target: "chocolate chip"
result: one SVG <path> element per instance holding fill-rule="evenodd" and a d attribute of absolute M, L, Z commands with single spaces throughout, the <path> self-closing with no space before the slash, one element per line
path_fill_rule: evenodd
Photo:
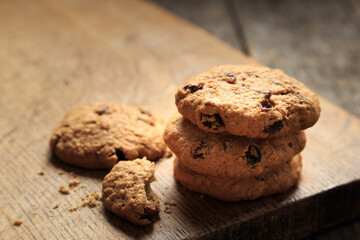
<path fill-rule="evenodd" d="M 123 152 L 124 151 L 122 151 L 119 149 L 115 149 L 115 153 L 117 157 L 117 162 L 122 161 L 126 161 L 128 160 Z"/>
<path fill-rule="evenodd" d="M 108 108 L 108 106 L 100 105 L 95 111 L 96 114 L 101 115 L 108 113 L 109 106 Z"/>
<path fill-rule="evenodd" d="M 245 152 L 245 157 L 247 162 L 245 163 L 248 165 L 255 165 L 257 163 L 261 162 L 262 156 L 261 151 L 254 145 L 249 145 L 248 149 L 249 150 Z"/>
<path fill-rule="evenodd" d="M 156 210 L 148 207 L 147 206 L 144 210 L 144 214 L 140 216 L 140 219 L 149 219 L 147 220 L 151 221 L 155 220 L 155 215 L 156 217 L 157 212 Z"/>
<path fill-rule="evenodd" d="M 201 84 L 194 85 L 192 84 L 188 84 L 190 85 L 186 85 L 183 89 L 184 92 L 185 90 L 185 92 L 189 89 L 191 93 L 193 93 L 197 91 L 197 90 L 201 90 L 203 87 L 203 85 Z"/>
<path fill-rule="evenodd" d="M 220 127 L 224 125 L 224 123 L 222 119 L 219 114 L 207 114 L 201 113 L 200 118 L 201 123 L 205 126 L 209 128 L 209 129 L 218 130 L 219 128 Z"/>
<path fill-rule="evenodd" d="M 282 120 L 280 120 L 273 123 L 273 124 L 269 126 L 264 128 L 263 132 L 266 133 L 274 134 L 275 133 L 281 130 L 284 126 Z"/>
<path fill-rule="evenodd" d="M 289 141 L 288 146 L 292 148 L 292 146 L 293 146 L 291 142 L 290 143 Z"/>
<path fill-rule="evenodd" d="M 201 141 L 199 146 L 196 147 L 193 152 L 193 158 L 195 159 L 199 158 L 204 159 L 204 157 L 206 152 L 207 144 L 206 146 L 205 142 Z"/>

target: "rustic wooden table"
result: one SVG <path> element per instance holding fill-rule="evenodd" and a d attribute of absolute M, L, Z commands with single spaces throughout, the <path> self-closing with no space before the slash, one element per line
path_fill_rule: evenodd
<path fill-rule="evenodd" d="M 360 1 L 352 0 L 289 1 L 273 0 L 210 0 L 206 1 L 196 0 L 171 1 L 167 0 L 151 0 L 177 15 L 195 24 L 211 33 L 230 45 L 246 53 L 263 65 L 281 69 L 300 80 L 333 103 L 360 117 L 360 29 Z M 311 239 L 360 239 L 360 219 L 325 231 L 311 236 Z"/>
<path fill-rule="evenodd" d="M 304 167 L 300 184 L 289 192 L 248 202 L 226 203 L 188 191 L 174 181 L 172 174 L 172 158 L 163 158 L 156 162 L 156 176 L 158 181 L 153 184 L 154 191 L 160 196 L 162 210 L 166 201 L 176 202 L 171 215 L 160 211 L 160 219 L 151 226 L 139 228 L 110 213 L 100 203 L 95 207 L 74 209 L 88 193 L 101 190 L 101 182 L 107 171 L 89 171 L 64 164 L 53 158 L 48 147 L 49 135 L 66 111 L 86 102 L 100 100 L 113 101 L 147 106 L 167 119 L 175 111 L 174 92 L 187 78 L 212 66 L 227 63 L 255 63 L 253 60 L 207 33 L 148 2 L 135 1 L 41 0 L 31 1 L 0 1 L 0 113 L 0 239 L 116 239 L 243 238 L 298 238 L 345 221 L 353 219 L 360 215 L 360 170 L 358 150 L 360 145 L 360 120 L 321 97 L 322 115 L 317 125 L 308 131 L 308 145 L 303 153 Z M 274 46 L 281 45 L 275 37 L 271 41 L 273 59 L 283 62 L 284 66 L 263 60 L 258 56 L 271 56 L 264 46 L 266 31 L 275 31 L 268 27 L 246 29 L 235 13 L 244 10 L 255 27 L 264 20 L 251 19 L 251 5 L 244 2 L 241 9 L 228 0 L 224 6 L 213 0 L 206 5 L 200 5 L 200 1 L 192 1 L 192 5 L 185 8 L 175 7 L 189 17 L 190 10 L 215 14 L 203 14 L 211 22 L 211 15 L 219 14 L 218 8 L 231 11 L 229 20 L 220 15 L 217 20 L 212 20 L 214 25 L 228 22 L 234 24 L 236 35 L 231 35 L 235 45 L 241 42 L 241 48 L 250 53 L 258 61 L 270 66 L 283 68 L 322 95 L 326 95 L 322 88 L 312 84 L 330 84 L 330 78 L 323 79 L 317 68 L 303 69 L 298 76 L 295 70 L 287 69 L 285 56 L 281 57 Z M 67 185 L 76 173 L 82 184 L 68 195 L 61 195 L 58 191 L 60 185 Z M 266 9 L 272 7 L 258 4 L 259 15 L 267 16 L 267 23 L 271 24 L 271 17 L 265 14 Z M 24 223 L 18 227 L 12 225 L 16 219 L 21 219 Z M 347 58 L 338 53 L 338 61 L 347 63 Z M 278 6 L 273 11 L 284 11 L 292 16 L 286 9 Z M 314 51 L 325 51 L 321 43 Z M 254 40 L 247 33 L 253 29 Z M 221 31 L 230 31 L 230 27 L 223 27 Z M 344 235 L 336 235 L 342 237 L 349 237 L 347 230 Z M 264 47 L 255 48 L 255 42 Z M 299 47 L 286 48 L 288 52 Z M 352 37 L 351 29 L 345 33 Z M 320 76 L 312 79 L 303 76 Z M 293 51 L 293 58 L 299 55 Z M 356 89 L 356 81 L 351 89 Z M 327 71 L 333 71 L 333 66 Z"/>

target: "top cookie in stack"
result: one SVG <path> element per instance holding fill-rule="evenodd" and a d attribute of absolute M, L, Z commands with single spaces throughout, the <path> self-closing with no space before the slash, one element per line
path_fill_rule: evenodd
<path fill-rule="evenodd" d="M 291 132 L 296 132 L 313 126 L 319 118 L 320 112 L 319 100 L 317 96 L 302 83 L 288 76 L 281 70 L 257 66 L 244 65 L 240 66 L 227 65 L 212 68 L 207 72 L 198 75 L 190 79 L 185 86 L 180 89 L 176 95 L 176 105 L 179 112 L 202 130 L 217 133 L 224 132 L 228 132 L 234 135 L 245 136 L 253 138 L 271 138 L 285 135 Z"/>

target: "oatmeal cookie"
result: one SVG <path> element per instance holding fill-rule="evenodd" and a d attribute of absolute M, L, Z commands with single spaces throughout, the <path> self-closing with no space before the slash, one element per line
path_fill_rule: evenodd
<path fill-rule="evenodd" d="M 209 176 L 193 172 L 193 171 L 181 164 L 182 163 L 175 158 L 174 167 L 174 176 L 177 181 L 190 190 L 196 192 L 208 195 L 220 200 L 228 201 L 252 200 L 262 196 L 266 196 L 286 191 L 299 182 L 302 164 L 300 155 L 296 155 L 295 157 L 283 166 L 271 172 L 266 173 L 262 175 L 239 179 L 237 179 L 226 177 L 219 177 Z"/>
<path fill-rule="evenodd" d="M 318 120 L 320 113 L 320 107 L 317 95 L 300 82 L 288 76 L 281 70 L 257 66 L 245 65 L 225 65 L 212 68 L 207 72 L 198 75 L 192 78 L 183 86 L 178 91 L 175 98 L 178 111 L 202 130 L 216 133 L 223 132 L 228 132 L 234 135 L 245 136 L 255 138 L 270 138 L 284 135 L 288 133 L 306 129 L 314 125 Z"/>
<path fill-rule="evenodd" d="M 304 149 L 306 143 L 306 139 L 304 131 L 290 133 L 284 136 L 269 139 L 255 138 L 249 138 L 240 136 L 236 136 L 224 133 L 220 134 L 202 131 L 190 122 L 179 114 L 177 114 L 170 119 L 165 128 L 164 135 L 164 140 L 173 153 L 177 156 L 182 164 L 193 171 L 202 174 L 216 176 L 236 178 L 242 178 L 262 174 L 267 171 L 277 168 L 293 157 Z"/>
<path fill-rule="evenodd" d="M 82 167 L 91 169 L 104 168 L 111 168 L 120 160 L 130 160 L 138 158 L 145 157 L 150 160 L 154 160 L 165 154 L 166 146 L 162 139 L 163 121 L 152 113 L 141 108 L 117 103 L 101 102 L 95 102 L 81 106 L 66 114 L 58 127 L 53 131 L 50 142 L 50 146 L 52 150 L 58 158 L 67 163 Z"/>

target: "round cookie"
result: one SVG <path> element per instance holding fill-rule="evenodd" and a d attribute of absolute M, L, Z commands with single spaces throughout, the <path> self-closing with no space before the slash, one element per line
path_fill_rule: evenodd
<path fill-rule="evenodd" d="M 165 128 L 164 133 L 164 140 L 173 153 L 177 156 L 183 165 L 195 172 L 207 175 L 237 178 L 243 178 L 261 174 L 271 169 L 275 169 L 284 164 L 287 160 L 292 158 L 303 150 L 306 143 L 306 139 L 304 131 L 290 133 L 284 136 L 268 139 L 256 138 L 250 138 L 226 134 L 219 134 L 202 131 L 178 113 L 170 119 Z"/>
<path fill-rule="evenodd" d="M 58 158 L 67 163 L 90 169 L 105 168 L 112 168 L 119 160 L 134 159 L 144 156 L 151 160 L 157 159 L 165 153 L 166 146 L 162 139 L 163 121 L 153 114 L 138 107 L 116 103 L 102 102 L 95 102 L 81 106 L 66 114 L 58 127 L 53 132 L 50 141 L 50 146 L 52 150 Z"/>
<path fill-rule="evenodd" d="M 182 163 L 175 158 L 174 167 L 174 176 L 177 181 L 190 190 L 196 192 L 208 195 L 223 201 L 229 201 L 252 200 L 262 196 L 266 196 L 286 191 L 299 182 L 302 164 L 300 155 L 296 155 L 295 157 L 283 166 L 274 171 L 259 176 L 255 176 L 247 178 L 237 179 L 226 177 L 217 177 L 204 175 L 193 172 L 188 168 L 181 164 Z"/>
<path fill-rule="evenodd" d="M 154 173 L 154 163 L 144 159 L 137 159 L 133 161 L 121 161 L 114 166 L 110 173 L 106 175 L 103 181 L 102 192 L 102 200 L 106 208 L 116 214 L 130 221 L 135 224 L 142 225 L 150 224 L 156 217 L 160 208 L 158 197 L 150 188 L 150 183 L 155 180 Z"/>
<path fill-rule="evenodd" d="M 177 92 L 175 97 L 178 110 L 184 117 L 190 120 L 202 130 L 216 133 L 223 132 L 228 132 L 234 135 L 251 137 L 268 138 L 279 136 L 311 127 L 317 122 L 320 114 L 320 108 L 318 96 L 310 90 L 302 83 L 286 75 L 283 71 L 276 69 L 270 69 L 265 67 L 246 65 L 225 65 L 212 68 L 207 72 L 198 75 L 192 78 L 181 88 Z"/>

